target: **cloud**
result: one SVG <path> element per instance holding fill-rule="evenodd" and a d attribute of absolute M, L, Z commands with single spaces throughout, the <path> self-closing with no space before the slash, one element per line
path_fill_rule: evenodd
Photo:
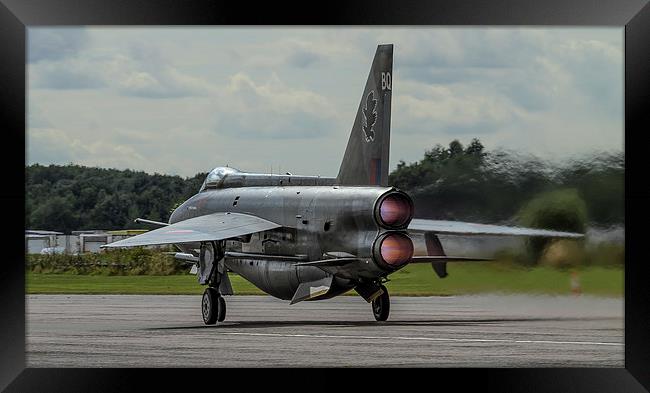
<path fill-rule="evenodd" d="M 113 73 L 116 83 L 112 86 L 117 88 L 118 92 L 122 95 L 127 96 L 158 99 L 165 98 L 177 98 L 208 95 L 210 91 L 210 86 L 200 79 L 184 74 L 171 66 L 164 66 L 163 68 L 147 71 L 142 70 L 136 67 L 119 70 Z"/>
<path fill-rule="evenodd" d="M 82 165 L 107 167 L 125 169 L 145 168 L 151 172 L 161 171 L 151 164 L 155 155 L 143 155 L 136 146 L 122 143 L 111 143 L 108 139 L 91 135 L 75 135 L 67 131 L 55 128 L 35 128 L 29 130 L 27 142 L 27 163 L 58 164 L 74 163 Z"/>
<path fill-rule="evenodd" d="M 548 111 L 558 99 L 570 95 L 576 100 L 589 100 L 605 108 L 617 108 L 622 99 L 621 92 L 611 90 L 621 85 L 622 65 L 622 47 L 614 43 L 591 38 L 583 38 L 562 30 L 546 29 L 443 29 L 434 29 L 430 31 L 416 31 L 408 40 L 400 38 L 401 76 L 405 79 L 433 85 L 458 84 L 473 85 L 482 90 L 489 88 L 508 97 L 514 104 L 527 111 Z"/>
<path fill-rule="evenodd" d="M 268 67 L 272 68 L 289 67 L 304 69 L 318 66 L 323 67 L 331 63 L 332 59 L 345 58 L 359 54 L 358 49 L 348 42 L 334 39 L 331 32 L 327 31 L 322 34 L 312 36 L 309 31 L 287 38 L 282 38 L 261 43 L 259 42 L 247 43 L 228 49 L 229 54 L 235 57 L 243 68 L 248 67 L 257 68 Z"/>
<path fill-rule="evenodd" d="M 475 68 L 508 68 L 527 63 L 528 59 L 534 57 L 540 46 L 542 35 L 535 31 L 485 28 L 475 29 L 435 28 L 431 29 L 418 29 L 414 31 L 405 31 L 395 35 L 401 60 L 400 64 L 407 68 Z"/>
<path fill-rule="evenodd" d="M 374 51 L 378 43 L 395 43 L 391 166 L 400 158 L 409 161 L 420 159 L 425 149 L 458 137 L 464 144 L 477 135 L 489 150 L 500 147 L 535 153 L 574 154 L 594 148 L 622 149 L 623 36 L 621 29 L 495 28 L 379 28 L 176 28 L 89 28 L 79 37 L 47 38 L 58 51 L 30 48 L 29 81 L 29 138 L 31 159 L 64 163 L 70 160 L 85 164 L 191 174 L 227 163 L 245 170 L 269 170 L 271 165 L 298 173 L 336 174 L 345 147 Z M 32 28 L 51 31 L 56 34 L 65 29 Z"/>
<path fill-rule="evenodd" d="M 517 120 L 521 116 L 521 111 L 512 105 L 508 98 L 490 90 L 484 91 L 461 85 L 424 85 L 405 81 L 399 89 L 399 94 L 394 97 L 393 108 L 401 108 L 393 113 L 396 126 L 402 133 L 424 133 L 473 134 L 478 135 L 494 131 L 507 124 Z"/>
<path fill-rule="evenodd" d="M 283 83 L 274 73 L 265 84 L 257 84 L 247 75 L 243 73 L 237 73 L 231 77 L 229 85 L 220 93 L 216 101 L 217 122 L 216 127 L 216 132 L 251 138 L 309 138 L 320 137 L 329 133 L 333 130 L 337 120 L 336 111 L 332 104 L 322 96 L 310 91 L 292 88 Z"/>
<path fill-rule="evenodd" d="M 27 136 L 27 149 L 26 158 L 29 163 L 41 163 L 45 164 L 54 163 L 64 163 L 77 162 L 78 155 L 75 151 L 75 146 L 67 134 L 60 130 L 49 128 L 36 128 L 30 127 Z"/>
<path fill-rule="evenodd" d="M 27 126 L 29 129 L 34 128 L 51 128 L 52 126 L 51 122 L 47 118 L 43 112 L 41 106 L 34 104 L 33 100 L 28 101 L 28 109 Z"/>
<path fill-rule="evenodd" d="M 563 67 L 571 82 L 568 87 L 573 87 L 582 94 L 583 98 L 589 103 L 597 106 L 598 110 L 607 111 L 615 116 L 622 116 L 623 104 L 623 55 L 622 48 L 611 43 L 590 39 L 574 40 L 565 41 L 556 47 L 556 57 L 559 67 Z"/>
<path fill-rule="evenodd" d="M 29 74 L 30 85 L 34 88 L 63 90 L 109 88 L 124 96 L 160 99 L 161 98 L 176 98 L 206 95 L 210 93 L 211 86 L 201 79 L 180 71 L 153 45 L 146 45 L 140 42 L 130 43 L 124 50 L 110 51 L 90 46 L 92 42 L 87 34 L 78 33 L 74 30 L 69 31 L 56 29 L 50 30 L 35 29 L 36 34 L 30 41 L 30 53 L 34 53 L 39 60 L 30 65 Z M 40 49 L 52 42 L 56 44 L 52 48 L 68 48 L 55 55 Z M 74 44 L 68 44 L 66 39 Z"/>
<path fill-rule="evenodd" d="M 212 87 L 202 79 L 187 74 L 180 71 L 174 66 L 172 61 L 164 57 L 162 52 L 154 45 L 137 42 L 130 45 L 128 49 L 128 55 L 119 55 L 110 60 L 110 65 L 108 73 L 114 82 L 112 86 L 117 88 L 119 93 L 126 96 L 149 98 L 176 98 L 208 95 Z"/>
<path fill-rule="evenodd" d="M 82 89 L 91 89 L 102 88 L 107 86 L 105 77 L 97 67 L 97 65 L 84 59 L 72 58 L 64 61 L 46 62 L 36 65 L 29 65 L 29 80 L 31 88 L 67 90 Z"/>
<path fill-rule="evenodd" d="M 309 66 L 319 61 L 322 61 L 323 59 L 320 55 L 308 49 L 302 48 L 296 48 L 288 55 L 287 59 L 287 63 L 293 66 L 300 68 L 304 68 Z"/>
<path fill-rule="evenodd" d="M 28 28 L 28 63 L 35 63 L 50 60 L 59 60 L 74 56 L 87 46 L 89 39 L 87 30 L 83 28 Z"/>

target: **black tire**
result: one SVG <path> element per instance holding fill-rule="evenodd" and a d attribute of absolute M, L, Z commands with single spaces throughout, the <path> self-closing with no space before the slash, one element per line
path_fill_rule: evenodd
<path fill-rule="evenodd" d="M 226 314 L 226 303 L 223 297 L 224 296 L 219 295 L 218 300 L 219 305 L 217 322 L 222 322 L 225 320 Z"/>
<path fill-rule="evenodd" d="M 388 292 L 384 285 L 379 286 L 383 291 L 382 295 L 381 295 L 372 302 L 372 308 L 374 316 L 377 321 L 387 321 L 390 311 L 390 300 Z"/>
<path fill-rule="evenodd" d="M 213 288 L 209 287 L 205 289 L 202 299 L 202 314 L 204 323 L 208 325 L 212 325 L 216 323 L 219 315 L 219 300 L 220 296 L 217 290 Z"/>

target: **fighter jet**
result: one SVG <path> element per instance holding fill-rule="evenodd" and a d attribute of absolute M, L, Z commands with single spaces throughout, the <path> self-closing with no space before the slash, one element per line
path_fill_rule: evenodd
<path fill-rule="evenodd" d="M 199 191 L 173 211 L 167 223 L 139 219 L 135 221 L 162 226 L 143 234 L 105 245 L 109 248 L 173 244 L 179 251 L 174 254 L 178 259 L 190 262 L 200 284 L 206 286 L 202 299 L 202 314 L 205 325 L 225 320 L 226 306 L 223 295 L 233 295 L 228 273 L 238 274 L 266 293 L 294 304 L 306 300 L 322 300 L 341 295 L 353 289 L 368 302 L 377 321 L 387 321 L 390 309 L 390 298 L 385 283 L 390 275 L 412 263 L 430 263 L 438 277 L 447 277 L 446 263 L 478 259 L 446 254 L 437 235 L 498 235 L 579 238 L 583 234 L 534 229 L 414 218 L 414 203 L 407 193 L 388 185 L 392 83 L 393 44 L 377 47 L 337 177 L 330 177 L 250 173 L 227 167 L 218 167 L 209 172 Z M 415 256 L 413 237 L 423 234 L 428 256 Z"/>

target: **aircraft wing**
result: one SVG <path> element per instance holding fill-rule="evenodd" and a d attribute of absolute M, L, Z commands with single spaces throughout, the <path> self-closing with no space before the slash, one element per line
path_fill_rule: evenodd
<path fill-rule="evenodd" d="M 580 238 L 585 236 L 583 234 L 549 230 L 495 225 L 470 223 L 455 221 L 433 220 L 425 219 L 413 219 L 408 227 L 408 231 L 417 232 L 431 232 L 440 234 L 463 235 L 484 235 L 507 236 L 553 237 L 566 238 Z"/>
<path fill-rule="evenodd" d="M 281 225 L 252 215 L 228 212 L 230 213 L 215 213 L 185 220 L 132 237 L 104 245 L 102 248 L 131 247 L 138 246 L 213 241 L 226 239 L 281 227 Z"/>

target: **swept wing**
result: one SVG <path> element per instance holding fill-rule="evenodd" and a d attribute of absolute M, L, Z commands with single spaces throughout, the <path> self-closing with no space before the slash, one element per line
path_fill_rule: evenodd
<path fill-rule="evenodd" d="M 439 234 L 464 235 L 484 235 L 507 236 L 553 237 L 566 238 L 580 238 L 585 236 L 583 234 L 568 232 L 518 227 L 503 226 L 495 225 L 470 223 L 454 221 L 419 219 L 413 219 L 408 227 L 408 231 L 415 232 L 431 232 Z"/>
<path fill-rule="evenodd" d="M 221 240 L 282 227 L 278 224 L 252 215 L 227 212 L 229 213 L 215 213 L 193 218 L 172 224 L 139 235 L 101 246 L 105 248 L 127 247 L 181 243 L 186 243 Z"/>

